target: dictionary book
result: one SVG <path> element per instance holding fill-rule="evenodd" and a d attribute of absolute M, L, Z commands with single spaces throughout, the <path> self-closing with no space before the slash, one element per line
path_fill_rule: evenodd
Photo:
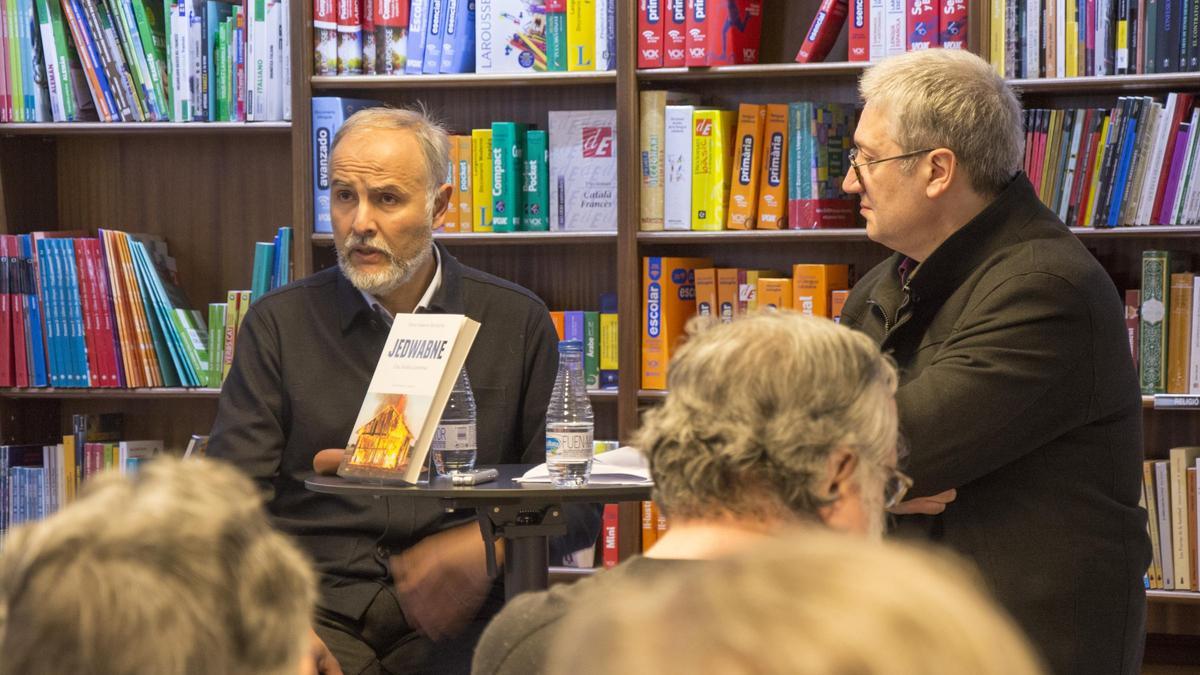
<path fill-rule="evenodd" d="M 417 484 L 427 466 L 426 457 L 444 407 L 480 326 L 478 322 L 461 315 L 439 314 L 399 314 L 395 318 L 348 442 L 338 475 L 355 481 Z"/>

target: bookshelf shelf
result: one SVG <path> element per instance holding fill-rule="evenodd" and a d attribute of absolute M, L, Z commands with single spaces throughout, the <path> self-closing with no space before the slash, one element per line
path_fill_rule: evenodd
<path fill-rule="evenodd" d="M 571 583 L 584 578 L 589 577 L 603 569 L 602 567 L 581 568 L 561 566 L 551 566 L 548 568 L 549 582 L 551 585 L 559 583 Z"/>
<path fill-rule="evenodd" d="M 259 122 L 255 123 L 227 122 L 206 123 L 202 122 L 185 123 L 163 122 L 128 123 L 74 122 L 70 123 L 10 123 L 0 124 L 0 135 L 76 136 L 91 135 L 95 136 L 168 134 L 175 135 L 193 134 L 204 135 L 249 134 L 289 134 L 293 125 L 289 122 Z"/>
<path fill-rule="evenodd" d="M 1074 227 L 1070 230 L 1082 238 L 1142 238 L 1146 237 L 1193 238 L 1200 236 L 1200 227 L 1194 226 L 1137 226 L 1133 227 L 1103 228 L 1085 228 Z"/>
<path fill-rule="evenodd" d="M 609 244 L 617 242 L 617 232 L 534 232 L 435 234 L 434 239 L 449 246 L 460 245 L 469 245 L 473 246 L 486 245 L 505 246 L 543 244 Z M 329 247 L 333 247 L 333 235 L 326 233 L 312 234 L 313 245 Z"/>
<path fill-rule="evenodd" d="M 637 395 L 639 400 L 650 401 L 656 401 L 665 399 L 668 393 L 668 390 L 651 390 L 639 389 Z"/>
<path fill-rule="evenodd" d="M 868 241 L 865 229 L 853 228 L 847 229 L 764 230 L 728 230 L 707 232 L 691 231 L 668 231 L 638 232 L 637 237 L 638 242 L 647 244 L 702 243 L 722 242 L 735 243 L 767 243 L 805 241 L 835 241 L 858 242 Z"/>
<path fill-rule="evenodd" d="M 869 64 L 854 62 L 830 62 L 828 63 L 785 63 L 721 66 L 705 68 L 675 68 L 643 69 L 637 71 L 637 80 L 647 82 L 668 82 L 710 80 L 779 79 L 805 77 L 857 77 Z"/>
<path fill-rule="evenodd" d="M 1147 601 L 1154 604 L 1181 604 L 1200 605 L 1200 592 L 1188 591 L 1146 590 Z"/>
<path fill-rule="evenodd" d="M 618 390 L 614 389 L 589 389 L 588 392 L 589 397 L 594 400 L 616 400 L 618 396 Z"/>
<path fill-rule="evenodd" d="M 0 388 L 0 398 L 21 399 L 108 399 L 112 400 L 135 399 L 217 399 L 220 393 L 220 389 L 206 388 L 146 388 L 124 389 L 52 388 Z"/>
<path fill-rule="evenodd" d="M 1022 93 L 1087 94 L 1177 90 L 1200 89 L 1200 80 L 1195 73 L 1163 73 L 1143 75 L 1123 75 L 1059 78 L 1013 79 L 1009 80 L 1010 84 Z"/>
<path fill-rule="evenodd" d="M 461 88 L 468 89 L 522 87 L 613 85 L 616 81 L 616 71 L 600 71 L 596 72 L 583 72 L 520 74 L 505 73 L 495 74 L 480 74 L 470 73 L 447 75 L 358 76 L 313 76 L 310 81 L 314 92 L 342 90 L 382 90 Z"/>

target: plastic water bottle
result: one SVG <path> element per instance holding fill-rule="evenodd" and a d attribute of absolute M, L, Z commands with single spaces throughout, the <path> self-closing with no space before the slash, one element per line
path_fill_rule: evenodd
<path fill-rule="evenodd" d="M 555 487 L 574 487 L 586 484 L 591 471 L 593 454 L 594 417 L 586 387 L 583 363 L 583 346 L 581 341 L 571 340 L 559 342 L 559 366 L 546 417 L 546 461 L 552 482 Z"/>
<path fill-rule="evenodd" d="M 459 374 L 443 412 L 430 447 L 434 464 L 438 475 L 443 476 L 474 470 L 477 452 L 476 431 L 476 405 L 465 366 Z"/>

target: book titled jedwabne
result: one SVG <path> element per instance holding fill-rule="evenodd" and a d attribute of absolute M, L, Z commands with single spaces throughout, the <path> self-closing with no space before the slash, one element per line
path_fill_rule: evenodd
<path fill-rule="evenodd" d="M 428 464 L 425 460 L 438 423 L 452 389 L 480 326 L 478 322 L 461 315 L 439 314 L 399 314 L 395 318 L 348 442 L 338 475 L 352 480 L 393 482 L 415 484 Z"/>

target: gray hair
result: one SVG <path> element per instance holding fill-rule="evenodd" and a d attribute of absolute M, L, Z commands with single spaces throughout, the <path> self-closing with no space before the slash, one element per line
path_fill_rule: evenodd
<path fill-rule="evenodd" d="M 269 524 L 253 484 L 232 467 L 205 459 L 182 461 L 164 457 L 148 463 L 132 476 L 110 473 L 90 479 L 80 499 L 44 521 L 19 527 L 10 533 L 0 564 L 0 675 L 48 672 L 179 675 L 190 673 L 294 675 L 305 655 L 315 593 L 314 574 L 300 550 Z"/>
<path fill-rule="evenodd" d="M 964 50 L 932 49 L 910 52 L 886 59 L 869 68 L 861 78 L 859 88 L 862 101 L 888 116 L 890 136 L 905 152 L 944 147 L 950 149 L 965 172 L 973 189 L 982 195 L 991 196 L 1000 193 L 1022 167 L 1024 151 L 1024 134 L 1021 105 L 1012 89 L 986 61 Z M 909 170 L 917 160 L 904 161 Z"/>
<path fill-rule="evenodd" d="M 729 558 L 695 563 L 654 577 L 627 576 L 590 590 L 575 603 L 554 635 L 545 673 L 553 675 L 613 675 L 634 672 L 717 672 L 727 675 L 824 675 L 832 673 L 871 675 L 1040 675 L 1045 672 L 1029 643 L 1013 621 L 993 601 L 968 564 L 946 553 L 881 542 L 809 527 L 774 538 Z"/>
<path fill-rule="evenodd" d="M 829 499 L 821 493 L 830 454 L 839 448 L 847 448 L 859 455 L 860 476 L 875 475 L 882 484 L 882 466 L 897 442 L 897 417 L 893 396 L 898 382 L 895 367 L 868 336 L 826 320 L 788 312 L 759 312 L 726 324 L 711 324 L 699 318 L 688 325 L 691 336 L 670 363 L 668 381 L 669 394 L 663 405 L 647 414 L 635 442 L 648 459 L 655 486 L 655 500 L 665 513 L 675 517 L 700 518 L 723 514 L 750 516 L 789 514 L 814 518 Z"/>
<path fill-rule="evenodd" d="M 411 132 L 417 141 L 424 157 L 427 174 L 428 210 L 433 211 L 437 189 L 444 184 L 449 168 L 449 140 L 447 131 L 442 124 L 431 118 L 422 105 L 416 109 L 401 109 L 385 107 L 366 108 L 355 113 L 337 130 L 330 150 L 331 154 L 343 138 L 354 132 L 367 129 L 402 130 Z"/>

